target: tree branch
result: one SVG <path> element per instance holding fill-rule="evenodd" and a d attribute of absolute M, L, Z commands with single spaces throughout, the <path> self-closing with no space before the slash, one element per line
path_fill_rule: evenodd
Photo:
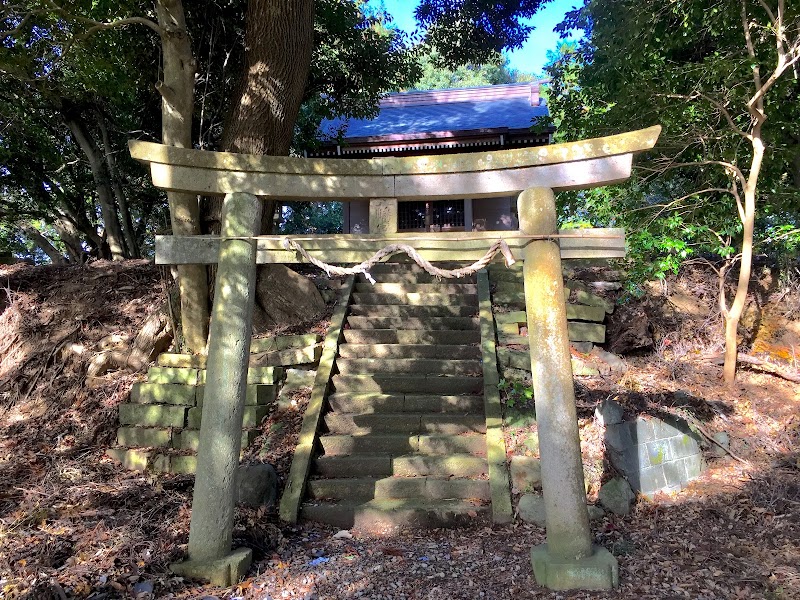
<path fill-rule="evenodd" d="M 155 22 L 144 17 L 130 17 L 104 22 L 71 13 L 58 4 L 53 0 L 47 0 L 52 12 L 64 18 L 85 24 L 90 26 L 88 30 L 81 34 L 80 39 L 88 37 L 98 31 L 130 25 L 136 24 L 145 26 L 151 29 L 161 37 L 167 32 Z"/>
<path fill-rule="evenodd" d="M 669 98 L 691 100 L 695 100 L 698 98 L 702 98 L 714 106 L 724 116 L 730 127 L 735 133 L 749 140 L 752 139 L 751 135 L 736 125 L 730 113 L 722 103 L 705 94 L 698 92 L 696 92 L 690 95 L 676 94 L 669 94 L 665 96 Z"/>

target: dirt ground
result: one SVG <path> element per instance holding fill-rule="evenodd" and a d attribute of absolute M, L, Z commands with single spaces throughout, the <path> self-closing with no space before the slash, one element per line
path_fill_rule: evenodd
<path fill-rule="evenodd" d="M 0 457 L 0 598 L 142 598 L 346 599 L 507 598 L 761 598 L 787 600 L 800 597 L 800 390 L 797 384 L 754 369 L 742 368 L 737 386 L 729 391 L 721 383 L 721 367 L 703 357 L 719 349 L 710 332 L 719 326 L 712 313 L 683 318 L 647 313 L 653 321 L 654 347 L 626 360 L 630 369 L 625 374 L 581 379 L 576 386 L 585 463 L 597 466 L 590 474 L 590 501 L 602 480 L 610 475 L 603 456 L 601 429 L 593 416 L 594 407 L 605 398 L 615 398 L 632 415 L 682 411 L 696 419 L 709 434 L 725 430 L 730 436 L 733 456 L 711 457 L 705 474 L 682 492 L 639 501 L 628 517 L 609 515 L 591 525 L 595 541 L 619 557 L 621 587 L 610 593 L 552 593 L 537 586 L 530 570 L 529 549 L 544 541 L 544 530 L 518 521 L 499 528 L 477 519 L 469 529 L 403 532 L 390 538 L 308 524 L 290 528 L 278 523 L 274 509 L 238 509 L 234 543 L 254 548 L 255 563 L 247 579 L 239 586 L 222 590 L 171 576 L 167 565 L 185 556 L 193 478 L 125 472 L 103 454 L 114 438 L 117 408 L 141 374 L 118 371 L 98 388 L 85 386 L 86 366 L 110 335 L 130 340 L 147 316 L 164 302 L 166 283 L 158 269 L 141 261 L 121 264 L 97 263 L 84 267 L 5 267 L 0 270 Z M 304 405 L 302 394 L 296 409 L 270 415 L 246 457 L 270 462 L 286 476 Z M 758 307 L 767 314 L 796 323 L 794 296 L 777 286 Z M 706 300 L 696 279 L 689 276 L 679 289 L 701 303 Z M 793 354 L 782 366 L 796 373 Z"/>

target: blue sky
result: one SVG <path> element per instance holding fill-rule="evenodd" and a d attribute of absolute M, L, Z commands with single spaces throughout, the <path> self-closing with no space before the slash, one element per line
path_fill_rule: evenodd
<path fill-rule="evenodd" d="M 547 50 L 555 49 L 559 36 L 553 30 L 556 25 L 561 22 L 565 13 L 574 7 L 583 3 L 579 0 L 553 0 L 542 9 L 528 22 L 534 25 L 535 29 L 521 49 L 508 54 L 511 67 L 518 70 L 537 74 L 541 73 L 546 57 Z M 413 30 L 416 26 L 413 15 L 414 10 L 418 4 L 418 0 L 384 0 L 387 11 L 393 16 L 395 23 L 399 28 L 409 32 Z"/>

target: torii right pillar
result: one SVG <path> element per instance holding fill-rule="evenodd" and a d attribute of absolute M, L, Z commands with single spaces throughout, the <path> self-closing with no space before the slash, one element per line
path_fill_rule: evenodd
<path fill-rule="evenodd" d="M 559 246 L 555 239 L 532 240 L 524 252 L 524 283 L 536 414 L 540 447 L 542 482 L 546 521 L 546 543 L 531 549 L 531 559 L 535 577 L 538 583 L 553 590 L 583 589 L 588 590 L 605 590 L 618 586 L 618 562 L 607 549 L 592 544 L 586 500 L 568 335 L 563 279 Z M 548 188 L 528 188 L 520 194 L 518 202 L 520 229 L 524 234 L 542 236 L 558 234 L 554 192 Z"/>

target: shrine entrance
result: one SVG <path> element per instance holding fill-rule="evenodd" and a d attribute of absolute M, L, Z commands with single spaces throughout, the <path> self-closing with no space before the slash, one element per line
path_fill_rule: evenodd
<path fill-rule="evenodd" d="M 246 572 L 251 557 L 247 549 L 231 551 L 236 472 L 239 456 L 257 263 L 312 263 L 332 274 L 351 275 L 344 286 L 328 332 L 280 508 L 282 520 L 296 522 L 314 460 L 320 451 L 320 433 L 353 291 L 353 273 L 374 281 L 369 271 L 388 256 L 406 253 L 431 277 L 450 279 L 476 274 L 483 398 L 483 418 L 492 520 L 499 524 L 512 519 L 495 362 L 495 337 L 484 267 L 500 253 L 508 265 L 522 259 L 528 332 L 536 332 L 529 339 L 540 448 L 547 543 L 532 549 L 531 558 L 537 582 L 552 589 L 610 589 L 618 584 L 617 560 L 604 548 L 593 545 L 589 527 L 569 349 L 561 258 L 611 258 L 625 256 L 624 232 L 606 229 L 558 231 L 554 192 L 613 184 L 629 178 L 634 154 L 652 148 L 660 134 L 660 126 L 630 133 L 552 146 L 461 155 L 354 160 L 296 159 L 198 151 L 130 141 L 131 156 L 149 164 L 154 185 L 164 190 L 224 196 L 221 236 L 158 236 L 155 244 L 158 264 L 219 264 L 208 345 L 207 370 L 187 561 L 171 566 L 176 573 L 210 579 L 220 585 L 230 585 Z M 300 201 L 369 201 L 369 235 L 257 236 L 261 213 L 261 196 Z M 427 206 L 440 201 L 455 214 L 461 199 L 506 199 L 518 196 L 519 229 L 510 231 L 433 231 L 435 212 Z M 425 203 L 424 231 L 398 233 L 400 206 L 405 203 Z M 435 263 L 461 263 L 454 269 L 437 267 Z M 444 209 L 441 227 L 452 221 Z M 430 377 L 430 386 L 443 381 Z"/>

